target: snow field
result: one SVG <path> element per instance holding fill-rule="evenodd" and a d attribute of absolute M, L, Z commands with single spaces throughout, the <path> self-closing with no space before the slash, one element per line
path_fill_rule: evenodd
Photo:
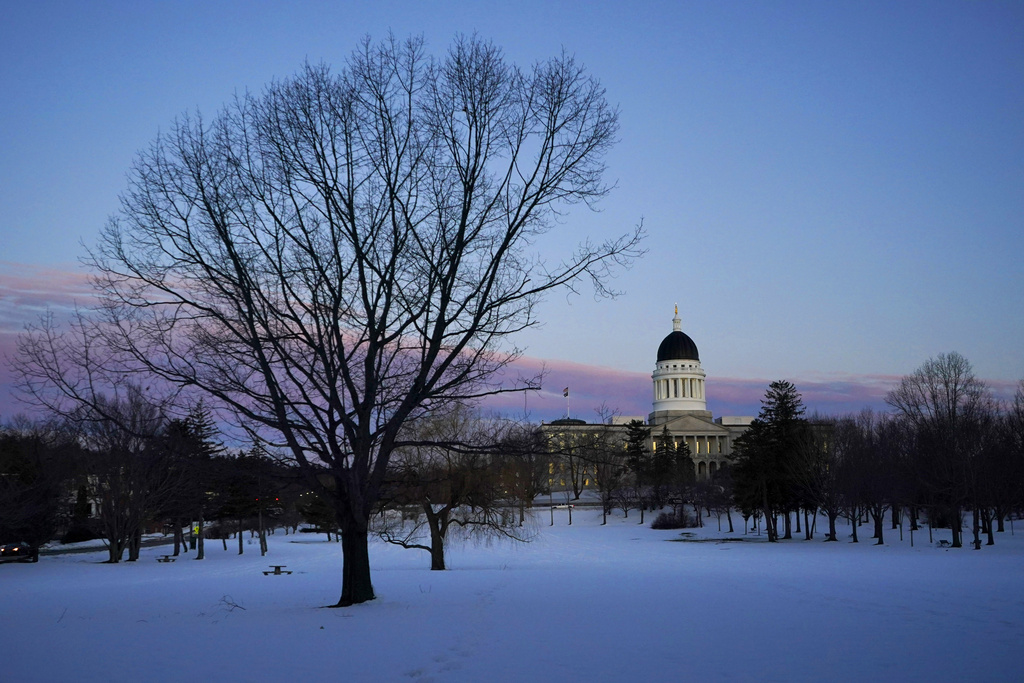
<path fill-rule="evenodd" d="M 455 545 L 448 550 L 449 572 L 430 572 L 428 554 L 375 543 L 370 549 L 377 601 L 345 609 L 319 609 L 336 601 L 340 591 L 341 547 L 322 536 L 274 534 L 265 558 L 251 542 L 240 557 L 235 543 L 207 542 L 207 560 L 195 562 L 188 555 L 169 565 L 154 561 L 170 547 L 144 548 L 139 563 L 103 564 L 104 552 L 42 557 L 40 563 L 0 565 L 0 681 L 370 681 L 1021 681 L 1019 648 L 1024 639 L 1024 535 L 999 534 L 992 548 L 946 550 L 927 544 L 927 531 L 915 533 L 915 548 L 887 529 L 886 546 L 875 547 L 862 526 L 860 545 L 848 544 L 849 526 L 840 524 L 840 543 L 795 540 L 772 544 L 753 534 L 719 532 L 715 520 L 701 530 L 656 531 L 616 514 L 602 527 L 600 511 L 576 509 L 570 528 L 562 511 L 550 527 L 547 511 L 535 517 L 537 536 L 530 544 Z M 285 564 L 293 575 L 263 576 L 269 564 Z"/>

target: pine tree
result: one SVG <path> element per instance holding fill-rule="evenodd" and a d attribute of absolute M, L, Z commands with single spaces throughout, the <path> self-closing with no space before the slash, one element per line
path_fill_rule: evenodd
<path fill-rule="evenodd" d="M 645 493 L 648 482 L 648 478 L 650 453 L 647 446 L 650 435 L 650 430 L 641 420 L 633 420 L 626 424 L 627 431 L 625 445 L 627 466 L 634 476 L 635 497 L 641 513 L 640 523 L 644 524 L 644 511 L 646 506 Z"/>
<path fill-rule="evenodd" d="M 192 407 L 185 419 L 177 419 L 169 422 L 164 435 L 165 446 L 175 454 L 175 466 L 183 470 L 185 480 L 179 493 L 164 510 L 164 515 L 170 519 L 175 534 L 174 555 L 179 555 L 179 547 L 185 548 L 185 540 L 181 532 L 183 522 L 195 521 L 198 534 L 192 538 L 192 547 L 197 550 L 196 560 L 205 559 L 204 527 L 209 505 L 207 492 L 211 489 L 214 469 L 211 459 L 224 453 L 225 448 L 218 439 L 219 431 L 209 409 L 201 401 Z"/>
<path fill-rule="evenodd" d="M 733 457 L 734 495 L 737 503 L 746 514 L 759 509 L 764 516 L 769 542 L 779 540 L 776 518 L 780 514 L 786 514 L 794 508 L 798 499 L 795 468 L 800 460 L 796 456 L 804 445 L 808 434 L 808 425 L 803 416 L 805 411 L 800 394 L 792 383 L 787 381 L 775 381 L 770 384 L 763 400 L 760 414 L 750 427 L 735 443 Z"/>
<path fill-rule="evenodd" d="M 654 501 L 655 507 L 662 508 L 666 501 L 668 489 L 672 483 L 678 449 L 666 425 L 659 436 L 650 459 L 650 468 L 649 477 L 653 487 Z"/>

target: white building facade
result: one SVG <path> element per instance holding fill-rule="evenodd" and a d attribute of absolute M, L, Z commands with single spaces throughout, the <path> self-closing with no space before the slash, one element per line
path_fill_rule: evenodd
<path fill-rule="evenodd" d="M 675 443 L 688 445 L 698 480 L 709 478 L 729 459 L 735 439 L 745 431 L 754 418 L 745 416 L 714 417 L 707 407 L 705 384 L 706 375 L 701 363 L 697 346 L 683 330 L 676 307 L 672 332 L 664 338 L 658 349 L 655 369 L 652 375 L 653 395 L 653 409 L 646 421 L 651 431 L 653 449 L 666 431 Z"/>
<path fill-rule="evenodd" d="M 754 418 L 747 416 L 727 416 L 715 418 L 707 408 L 706 389 L 706 375 L 701 363 L 697 346 L 683 330 L 677 307 L 672 323 L 673 328 L 658 347 L 655 368 L 652 374 L 652 410 L 645 422 L 651 433 L 649 448 L 653 451 L 666 435 L 677 445 L 685 444 L 689 449 L 698 481 L 709 478 L 721 467 L 728 462 L 735 440 L 747 429 Z M 582 420 L 558 420 L 543 427 L 551 439 L 564 439 L 574 433 L 583 434 L 603 427 L 582 422 Z M 612 425 L 604 425 L 603 429 L 613 429 L 624 440 L 626 423 L 640 417 L 617 417 Z"/>

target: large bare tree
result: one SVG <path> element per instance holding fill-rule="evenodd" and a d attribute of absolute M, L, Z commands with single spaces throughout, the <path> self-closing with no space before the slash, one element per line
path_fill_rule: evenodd
<path fill-rule="evenodd" d="M 105 342 L 122 364 L 154 374 L 166 383 L 204 394 L 288 451 L 334 508 L 342 531 L 344 566 L 340 606 L 373 599 L 366 530 L 390 457 L 406 424 L 450 400 L 469 401 L 492 393 L 536 387 L 536 381 L 507 382 L 500 373 L 519 353 L 508 337 L 535 324 L 535 305 L 545 292 L 589 279 L 602 296 L 612 270 L 638 256 L 641 227 L 602 244 L 585 241 L 570 254 L 541 255 L 538 241 L 557 224 L 566 206 L 592 203 L 606 194 L 603 157 L 616 138 L 617 116 L 599 83 L 565 53 L 524 70 L 507 63 L 499 49 L 475 37 L 457 39 L 443 59 L 427 56 L 422 40 L 363 42 L 337 74 L 323 65 L 306 65 L 296 76 L 272 83 L 260 94 L 241 95 L 214 119 L 186 114 L 137 158 L 118 214 L 111 219 L 90 259 L 103 304 Z M 327 470 L 330 486 L 314 474 Z"/>
<path fill-rule="evenodd" d="M 992 397 L 986 385 L 974 375 L 970 362 L 959 353 L 951 352 L 928 360 L 910 375 L 904 377 L 896 388 L 887 394 L 886 401 L 914 429 L 916 442 L 915 455 L 916 471 L 928 497 L 934 505 L 944 508 L 950 519 L 953 547 L 962 547 L 961 509 L 972 500 L 972 489 L 982 445 L 981 435 L 986 417 L 992 410 Z"/>

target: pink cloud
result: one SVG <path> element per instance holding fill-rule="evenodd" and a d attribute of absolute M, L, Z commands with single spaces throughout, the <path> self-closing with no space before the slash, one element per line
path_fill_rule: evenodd
<path fill-rule="evenodd" d="M 532 420 L 552 420 L 565 416 L 567 403 L 561 392 L 567 385 L 570 389 L 570 409 L 572 417 L 592 421 L 597 419 L 596 409 L 603 405 L 625 416 L 647 416 L 652 409 L 651 374 L 624 371 L 563 361 L 524 357 L 514 363 L 513 368 L 527 376 L 545 370 L 543 390 L 526 395 L 507 395 L 489 400 L 486 406 L 496 411 L 528 416 Z M 866 408 L 881 412 L 889 411 L 884 397 L 899 383 L 901 377 L 894 375 L 864 375 L 835 373 L 804 378 L 782 378 L 793 382 L 802 396 L 808 414 L 838 415 L 856 413 Z M 763 396 L 772 379 L 716 377 L 710 376 L 707 380 L 708 407 L 716 418 L 725 415 L 757 416 Z M 1011 381 L 985 380 L 995 397 L 1002 401 L 1012 400 L 1017 384 Z"/>
<path fill-rule="evenodd" d="M 881 411 L 889 410 L 884 401 L 886 395 L 900 380 L 899 376 L 876 375 L 832 375 L 819 378 L 777 378 L 790 380 L 800 393 L 809 414 L 818 413 L 830 415 L 859 412 L 865 408 Z M 716 414 L 739 414 L 756 416 L 760 410 L 762 398 L 772 379 L 709 378 L 707 383 L 709 400 L 709 405 L 721 405 L 720 409 L 712 408 Z"/>
<path fill-rule="evenodd" d="M 518 358 L 506 371 L 504 376 L 510 379 L 517 374 L 526 377 L 533 377 L 543 372 L 542 390 L 525 394 L 509 394 L 491 398 L 486 403 L 487 408 L 498 412 L 525 415 L 532 420 L 551 420 L 566 416 L 567 402 L 562 391 L 568 386 L 570 395 L 568 405 L 572 417 L 592 421 L 597 419 L 597 410 L 603 406 L 624 416 L 645 416 L 650 410 L 650 377 L 646 374 L 563 361 L 552 361 L 530 357 Z"/>
<path fill-rule="evenodd" d="M 557 360 L 521 357 L 506 370 L 505 378 L 510 381 L 518 375 L 532 377 L 544 372 L 543 390 L 521 394 L 504 394 L 488 399 L 485 408 L 507 414 L 524 415 L 533 420 L 550 420 L 565 416 L 567 407 L 562 389 L 570 388 L 569 409 L 573 417 L 593 421 L 602 406 L 624 416 L 647 416 L 651 409 L 651 378 L 648 372 L 634 372 Z M 0 261 L 0 417 L 8 417 L 27 408 L 13 398 L 13 381 L 7 360 L 13 355 L 18 333 L 48 310 L 61 318 L 78 305 L 87 306 L 94 300 L 86 274 L 73 268 L 44 267 Z M 900 376 L 836 374 L 790 379 L 801 393 L 809 413 L 835 414 L 854 413 L 866 408 L 886 412 L 885 396 L 900 380 Z M 735 378 L 707 377 L 708 407 L 716 417 L 724 415 L 757 415 L 764 392 L 771 380 L 767 378 Z M 992 380 L 987 382 L 997 399 L 1011 401 L 1017 386 L 1014 381 Z"/>
<path fill-rule="evenodd" d="M 57 313 L 68 312 L 76 305 L 88 305 L 93 302 L 94 296 L 85 273 L 76 270 L 44 267 L 0 261 L 0 333 L 19 333 L 26 323 L 32 322 L 49 309 Z"/>
<path fill-rule="evenodd" d="M 30 412 L 31 408 L 17 401 L 14 396 L 13 379 L 9 361 L 15 353 L 17 336 L 27 325 L 36 322 L 49 310 L 60 320 L 77 306 L 88 306 L 95 300 L 86 274 L 71 266 L 67 268 L 47 267 L 0 261 L 0 418 L 7 418 L 19 412 Z"/>

